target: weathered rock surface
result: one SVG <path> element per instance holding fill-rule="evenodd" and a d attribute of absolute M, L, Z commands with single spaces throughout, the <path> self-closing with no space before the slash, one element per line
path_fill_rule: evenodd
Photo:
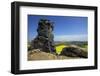
<path fill-rule="evenodd" d="M 40 49 L 41 51 L 48 52 L 52 52 L 50 53 L 55 52 L 54 45 L 54 36 L 52 32 L 53 32 L 53 27 L 54 29 L 53 24 L 50 20 L 44 19 L 40 19 L 39 24 L 38 22 L 37 34 L 36 38 L 31 42 L 31 46 L 35 49 Z"/>
<path fill-rule="evenodd" d="M 28 51 L 28 59 L 30 62 L 31 60 L 57 60 L 57 59 L 63 60 L 63 59 L 72 59 L 72 57 L 67 57 L 67 56 L 58 56 L 54 54 L 53 53 L 51 54 L 51 53 L 47 53 L 39 50 L 39 49 L 35 49 L 31 51 Z M 78 58 L 78 57 L 75 57 L 75 58 Z M 74 58 L 73 59 L 74 59 Z"/>
<path fill-rule="evenodd" d="M 62 55 L 70 57 L 76 57 L 87 58 L 88 56 L 87 52 L 82 49 L 78 47 L 67 47 L 63 48 L 63 49 L 60 55 Z"/>

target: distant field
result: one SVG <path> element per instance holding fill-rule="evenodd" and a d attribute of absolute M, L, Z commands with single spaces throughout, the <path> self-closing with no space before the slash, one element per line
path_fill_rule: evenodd
<path fill-rule="evenodd" d="M 56 45 L 55 47 L 56 49 L 56 53 L 59 54 L 60 54 L 63 48 L 68 47 L 67 45 L 61 44 L 60 45 Z"/>

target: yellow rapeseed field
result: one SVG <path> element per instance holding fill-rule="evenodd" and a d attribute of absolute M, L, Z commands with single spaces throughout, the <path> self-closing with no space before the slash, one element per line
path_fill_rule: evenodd
<path fill-rule="evenodd" d="M 61 44 L 63 45 L 59 45 L 55 46 L 56 50 L 56 53 L 59 54 L 60 54 L 63 48 L 68 47 L 68 46 Z"/>

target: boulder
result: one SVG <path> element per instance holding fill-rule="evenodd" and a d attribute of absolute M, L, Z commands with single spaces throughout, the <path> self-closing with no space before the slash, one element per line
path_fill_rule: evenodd
<path fill-rule="evenodd" d="M 50 53 L 44 52 L 39 49 L 33 49 L 35 50 L 28 51 L 28 61 L 39 60 L 58 60 L 56 59 L 61 60 L 68 59 L 72 59 L 72 57 L 62 56 L 58 56 L 52 53 Z"/>
<path fill-rule="evenodd" d="M 63 49 L 60 55 L 62 55 L 72 57 L 76 57 L 87 58 L 88 56 L 87 52 L 82 49 L 78 47 L 67 47 L 63 48 Z"/>

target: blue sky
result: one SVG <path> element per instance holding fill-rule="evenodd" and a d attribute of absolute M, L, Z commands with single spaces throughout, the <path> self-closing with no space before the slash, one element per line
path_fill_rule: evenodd
<path fill-rule="evenodd" d="M 38 23 L 41 18 L 44 18 L 52 21 L 53 23 L 54 21 L 54 32 L 53 30 L 54 36 L 54 40 L 57 41 L 87 41 L 88 29 L 88 18 L 86 17 L 69 16 L 54 16 L 40 15 L 28 15 L 28 40 L 30 41 L 36 37 L 37 33 L 36 28 L 37 30 Z"/>

